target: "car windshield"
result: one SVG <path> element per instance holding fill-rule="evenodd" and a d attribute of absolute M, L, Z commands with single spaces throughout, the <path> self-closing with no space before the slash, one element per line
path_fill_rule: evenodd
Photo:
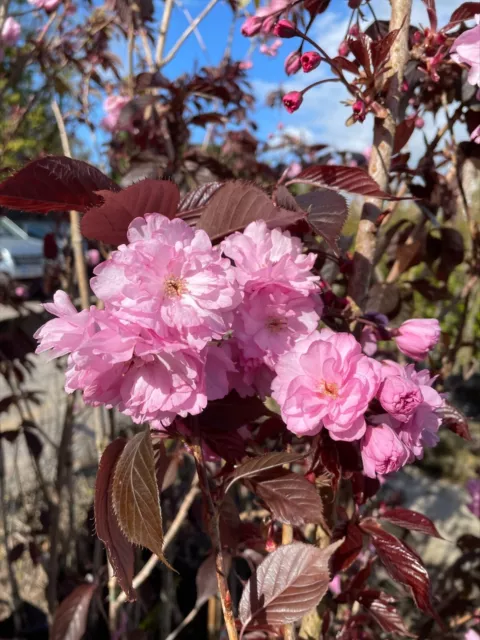
<path fill-rule="evenodd" d="M 27 234 L 23 230 L 10 220 L 4 216 L 0 216 L 0 237 L 9 238 L 13 238 L 24 239 L 28 238 Z"/>

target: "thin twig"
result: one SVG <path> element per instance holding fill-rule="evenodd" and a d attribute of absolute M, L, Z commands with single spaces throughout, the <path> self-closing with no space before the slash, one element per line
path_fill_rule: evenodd
<path fill-rule="evenodd" d="M 215 555 L 217 580 L 223 610 L 225 625 L 229 640 L 238 640 L 238 636 L 232 606 L 232 600 L 228 585 L 220 533 L 219 524 L 219 512 L 215 507 L 212 498 L 209 485 L 209 481 L 205 464 L 200 438 L 196 443 L 192 445 L 192 451 L 195 461 L 199 478 L 199 482 L 207 511 L 210 534 Z"/>
<path fill-rule="evenodd" d="M 208 4 L 192 22 L 179 38 L 166 56 L 162 60 L 162 56 L 156 56 L 156 62 L 158 66 L 162 67 L 171 61 L 185 41 L 198 26 L 200 23 L 213 8 L 217 4 L 218 0 L 211 0 Z"/>
<path fill-rule="evenodd" d="M 189 491 L 186 495 L 175 517 L 164 538 L 163 550 L 165 551 L 171 543 L 175 537 L 183 523 L 194 500 L 199 493 L 198 478 L 196 475 Z M 154 553 L 144 566 L 134 578 L 132 582 L 133 589 L 136 589 L 148 578 L 152 571 L 160 560 Z M 126 601 L 126 595 L 122 591 L 113 604 L 117 608 Z"/>
<path fill-rule="evenodd" d="M 163 12 L 159 35 L 156 48 L 155 55 L 155 64 L 159 67 L 162 60 L 164 50 L 171 16 L 172 9 L 174 4 L 174 0 L 165 0 L 165 4 Z"/>
<path fill-rule="evenodd" d="M 371 157 L 369 165 L 369 173 L 383 191 L 388 188 L 389 174 L 399 107 L 399 100 L 405 67 L 408 57 L 408 37 L 412 0 L 391 0 L 392 12 L 389 28 L 389 32 L 400 29 L 397 37 L 392 46 L 390 57 L 389 86 L 385 104 L 387 111 L 387 117 L 383 120 L 376 117 L 374 128 L 374 137 Z M 367 198 L 362 211 L 362 216 L 357 230 L 352 278 L 350 280 L 348 294 L 361 309 L 369 289 L 374 263 L 377 228 L 375 222 L 380 212 L 382 205 L 382 199 L 376 198 Z"/>

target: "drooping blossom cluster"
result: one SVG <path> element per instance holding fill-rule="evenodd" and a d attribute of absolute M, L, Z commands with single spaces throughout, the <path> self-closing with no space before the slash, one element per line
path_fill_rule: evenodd
<path fill-rule="evenodd" d="M 368 356 L 353 335 L 319 328 L 323 309 L 319 277 L 313 273 L 315 254 L 306 253 L 300 240 L 278 229 L 269 229 L 264 221 L 253 222 L 243 231 L 230 235 L 215 248 L 204 231 L 191 229 L 184 221 L 153 213 L 133 220 L 128 229 L 128 241 L 96 268 L 90 286 L 105 306 L 78 312 L 63 291 L 58 291 L 45 309 L 56 317 L 37 331 L 38 352 L 51 351 L 53 357 L 68 356 L 66 391 L 82 391 L 85 403 L 118 408 L 136 423 L 149 422 L 158 429 L 177 418 L 201 413 L 209 401 L 221 399 L 234 389 L 243 397 L 254 394 L 275 399 L 288 429 L 299 436 L 313 435 L 326 428 L 333 439 L 358 442 L 367 475 L 387 473 L 422 455 L 423 447 L 435 444 L 440 421 L 434 411 L 444 402 L 433 386 L 428 370 L 416 372 L 413 364 L 403 367 L 392 362 L 381 363 Z M 409 321 L 392 333 L 400 349 L 417 359 L 425 354 L 438 340 L 438 321 Z"/>

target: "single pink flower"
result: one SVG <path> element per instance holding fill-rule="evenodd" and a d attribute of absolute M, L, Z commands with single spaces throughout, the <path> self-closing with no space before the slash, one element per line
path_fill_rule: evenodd
<path fill-rule="evenodd" d="M 272 383 L 273 397 L 278 402 L 287 428 L 298 435 L 314 435 L 320 431 L 322 426 L 328 429 L 333 439 L 351 441 L 361 438 L 365 431 L 365 422 L 364 415 L 369 403 L 375 395 L 381 380 L 380 364 L 362 354 L 360 345 L 351 334 L 335 333 L 329 329 L 324 329 L 296 343 L 291 351 L 280 357 L 275 369 L 277 376 Z"/>
<path fill-rule="evenodd" d="M 425 123 L 424 119 L 422 117 L 418 116 L 417 116 L 414 123 L 416 128 L 418 128 L 420 129 L 424 127 Z"/>
<path fill-rule="evenodd" d="M 386 377 L 379 390 L 378 397 L 383 408 L 393 417 L 401 422 L 407 422 L 415 410 L 422 402 L 423 398 L 418 385 L 407 377 L 400 375 L 391 375 Z"/>
<path fill-rule="evenodd" d="M 313 51 L 305 52 L 301 57 L 301 62 L 303 70 L 306 73 L 310 72 L 315 69 L 320 65 L 321 61 L 321 56 L 317 52 Z"/>
<path fill-rule="evenodd" d="M 271 385 L 274 375 L 272 369 L 265 364 L 261 358 L 249 358 L 245 356 L 241 347 L 235 338 L 231 338 L 220 343 L 219 348 L 225 351 L 228 360 L 234 363 L 235 371 L 228 370 L 226 373 L 229 386 L 229 391 L 234 390 L 242 397 L 247 397 L 257 394 L 264 398 L 271 395 Z"/>
<path fill-rule="evenodd" d="M 366 105 L 364 101 L 358 98 L 352 105 L 353 114 L 355 121 L 364 122 L 366 115 Z"/>
<path fill-rule="evenodd" d="M 206 347 L 206 363 L 205 368 L 207 397 L 209 401 L 220 399 L 226 396 L 232 388 L 231 382 L 235 375 L 238 371 L 232 359 L 228 350 L 219 345 L 211 344 Z"/>
<path fill-rule="evenodd" d="M 113 132 L 123 130 L 131 130 L 131 124 L 123 125 L 119 122 L 122 110 L 131 100 L 131 98 L 126 96 L 113 95 L 106 98 L 103 104 L 103 107 L 107 115 L 101 120 L 101 125 L 106 131 Z"/>
<path fill-rule="evenodd" d="M 21 26 L 16 20 L 11 17 L 7 17 L 3 25 L 0 36 L 0 43 L 6 46 L 12 46 L 16 44 L 20 36 L 21 30 Z"/>
<path fill-rule="evenodd" d="M 295 52 L 290 53 L 285 60 L 284 64 L 284 68 L 287 75 L 292 75 L 298 72 L 302 68 L 301 61 L 301 57 L 297 51 L 293 51 Z"/>
<path fill-rule="evenodd" d="M 350 27 L 349 32 L 349 34 L 354 37 L 357 37 L 360 33 L 360 26 L 359 28 L 358 24 L 354 24 Z"/>
<path fill-rule="evenodd" d="M 262 359 L 269 366 L 273 368 L 279 357 L 294 347 L 296 341 L 311 334 L 317 329 L 320 318 L 315 308 L 315 301 L 310 297 L 303 297 L 287 292 L 275 286 L 271 287 L 266 286 L 246 295 L 236 314 L 233 326 L 234 334 L 245 357 Z"/>
<path fill-rule="evenodd" d="M 455 40 L 450 51 L 452 59 L 459 64 L 464 64 L 470 67 L 468 75 L 468 82 L 472 85 L 476 85 L 480 86 L 480 14 L 476 14 L 475 18 L 478 25 L 462 33 Z"/>
<path fill-rule="evenodd" d="M 377 343 L 378 339 L 374 329 L 370 326 L 366 325 L 363 329 L 360 336 L 360 343 L 362 347 L 364 353 L 368 356 L 372 356 L 376 353 L 377 349 Z"/>
<path fill-rule="evenodd" d="M 365 475 L 374 479 L 377 474 L 382 476 L 398 470 L 408 462 L 409 458 L 409 451 L 391 427 L 386 423 L 380 423 L 374 426 L 367 424 L 365 434 L 360 443 L 360 448 L 363 464 L 363 470 Z M 379 421 L 381 416 L 376 416 Z"/>
<path fill-rule="evenodd" d="M 303 101 L 303 93 L 296 91 L 291 91 L 283 96 L 282 100 L 285 107 L 289 113 L 293 113 L 299 109 Z"/>
<path fill-rule="evenodd" d="M 415 360 L 419 361 L 425 359 L 429 352 L 438 342 L 440 338 L 440 326 L 438 320 L 434 319 L 412 319 L 403 323 L 394 334 L 394 339 L 398 348 L 401 352 Z"/>
<path fill-rule="evenodd" d="M 291 291 L 299 295 L 307 296 L 317 291 L 319 277 L 314 275 L 310 272 L 315 262 L 315 255 L 311 253 L 307 254 L 303 252 L 303 247 L 300 240 L 279 229 L 269 230 L 264 221 L 256 221 L 249 224 L 242 233 L 237 232 L 227 237 L 221 246 L 223 253 L 234 261 L 234 271 L 236 279 L 240 286 L 247 291 L 263 286 L 274 284 L 286 291 Z"/>
<path fill-rule="evenodd" d="M 470 137 L 470 139 L 474 142 L 478 144 L 480 144 L 480 125 L 475 128 Z"/>
<path fill-rule="evenodd" d="M 202 230 L 195 231 L 179 218 L 171 220 L 157 213 L 152 213 L 132 221 L 128 231 L 129 244 L 120 246 L 109 259 L 96 267 L 91 285 L 97 296 L 104 301 L 107 309 L 115 310 L 119 317 L 152 329 L 159 335 L 175 339 L 180 338 L 199 348 L 211 340 L 221 338 L 231 327 L 233 309 L 240 303 L 241 297 L 230 260 L 222 258 L 219 247 L 213 247 L 207 234 Z"/>

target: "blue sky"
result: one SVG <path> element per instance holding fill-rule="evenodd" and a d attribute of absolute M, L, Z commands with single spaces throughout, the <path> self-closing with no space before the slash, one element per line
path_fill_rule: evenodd
<path fill-rule="evenodd" d="M 270 133 L 275 133 L 278 123 L 282 122 L 288 131 L 302 137 L 308 142 L 325 143 L 338 150 L 361 151 L 371 144 L 372 132 L 372 120 L 370 116 L 364 123 L 347 128 L 344 123 L 352 111 L 340 102 L 348 97 L 342 86 L 330 84 L 322 85 L 307 93 L 301 108 L 294 114 L 289 114 L 281 107 L 272 109 L 265 106 L 265 97 L 280 85 L 287 90 L 297 90 L 312 82 L 329 76 L 327 67 L 322 65 L 315 71 L 307 75 L 301 72 L 288 79 L 283 68 L 284 58 L 299 45 L 297 39 L 285 40 L 274 59 L 263 55 L 256 48 L 249 56 L 253 62 L 253 68 L 248 72 L 257 101 L 254 117 L 259 126 L 258 135 L 265 140 Z M 190 36 L 172 62 L 162 69 L 167 76 L 173 78 L 182 73 L 191 72 L 194 68 L 218 63 L 223 55 L 232 18 L 232 12 L 226 1 L 221 1 L 202 22 L 198 30 L 200 39 L 206 44 L 206 52 L 194 34 Z M 349 15 L 346 0 L 332 0 L 327 12 L 317 18 L 309 35 L 331 54 L 334 54 L 346 31 Z M 204 8 L 208 0 L 183 0 L 180 7 L 175 5 L 173 13 L 165 51 L 169 50 L 188 24 L 184 9 L 194 17 Z M 236 26 L 232 49 L 232 59 L 243 60 L 248 56 L 253 41 L 240 35 L 240 20 Z M 440 26 L 445 24 L 457 2 L 452 0 L 436 0 Z M 427 25 L 427 18 L 424 3 L 420 0 L 413 0 L 412 23 Z M 388 19 L 390 6 L 388 0 L 373 0 L 372 4 L 378 19 Z M 409 144 L 413 156 L 418 156 L 423 143 L 421 131 L 416 131 Z M 429 138 L 443 121 L 441 114 L 435 123 L 431 117 L 426 117 L 425 133 Z M 108 136 L 98 131 L 97 140 L 92 148 L 94 160 L 99 161 L 99 144 L 108 140 Z M 122 60 L 126 59 L 124 42 L 114 44 L 114 51 Z M 157 11 L 161 12 L 164 3 L 154 0 Z M 86 147 L 90 144 L 89 136 L 85 140 Z M 371 22 L 370 15 L 364 26 Z"/>

